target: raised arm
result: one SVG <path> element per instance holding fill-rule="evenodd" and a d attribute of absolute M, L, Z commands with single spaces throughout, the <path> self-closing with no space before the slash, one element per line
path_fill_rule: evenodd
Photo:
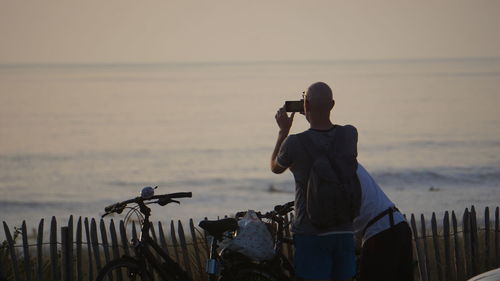
<path fill-rule="evenodd" d="M 271 171 L 276 174 L 283 173 L 287 168 L 280 165 L 277 161 L 277 157 L 281 146 L 284 141 L 288 135 L 293 122 L 294 114 L 294 111 L 289 117 L 284 107 L 281 107 L 277 112 L 275 116 L 276 121 L 279 127 L 279 131 L 277 140 L 272 154 L 271 161 Z"/>

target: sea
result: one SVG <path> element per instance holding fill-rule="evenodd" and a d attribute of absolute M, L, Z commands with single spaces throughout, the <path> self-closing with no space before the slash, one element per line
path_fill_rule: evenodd
<path fill-rule="evenodd" d="M 279 131 L 273 115 L 288 100 L 298 100 L 310 84 L 322 80 L 332 87 L 336 104 L 331 116 L 334 123 L 355 125 L 359 131 L 358 159 L 403 213 L 428 216 L 454 210 L 459 214 L 473 205 L 479 211 L 500 206 L 500 58 L 441 58 L 423 59 L 181 63 L 0 64 L 0 221 L 4 221 L 12 228 L 26 221 L 28 228 L 35 227 L 43 217 L 46 221 L 55 216 L 61 223 L 70 216 L 100 218 L 106 205 L 138 196 L 143 186 L 157 186 L 156 194 L 190 191 L 193 198 L 180 199 L 181 203 L 153 207 L 152 219 L 161 221 L 214 219 L 248 209 L 267 211 L 294 198 L 294 180 L 290 171 L 276 176 L 270 170 L 270 158 Z M 309 129 L 304 116 L 297 114 L 290 133 L 296 133 Z"/>

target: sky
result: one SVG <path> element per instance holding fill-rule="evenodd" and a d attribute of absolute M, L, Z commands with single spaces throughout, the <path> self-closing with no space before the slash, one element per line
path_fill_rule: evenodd
<path fill-rule="evenodd" d="M 250 1 L 230 0 L 194 1 L 190 0 L 174 1 L 167 0 L 159 1 L 101 0 L 67 1 L 54 0 L 28 1 L 0 0 L 0 64 L 31 63 L 138 63 L 261 61 L 389 59 L 406 59 L 455 57 L 500 57 L 500 1 L 463 1 L 459 0 L 425 1 L 294 1 Z"/>

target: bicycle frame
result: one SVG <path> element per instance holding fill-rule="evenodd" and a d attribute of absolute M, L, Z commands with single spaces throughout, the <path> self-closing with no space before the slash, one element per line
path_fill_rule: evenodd
<path fill-rule="evenodd" d="M 208 281 L 216 281 L 219 269 L 218 267 L 220 266 L 218 261 L 220 257 L 217 251 L 217 239 L 213 236 L 212 239 L 210 249 L 210 254 L 206 267 L 206 272 L 209 274 Z"/>
<path fill-rule="evenodd" d="M 284 255 L 282 251 L 283 242 L 284 243 L 292 243 L 292 240 L 289 238 L 285 238 L 283 234 L 284 233 L 285 223 L 284 219 L 280 216 L 276 216 L 272 219 L 276 222 L 278 226 L 275 241 L 275 253 L 276 255 L 272 262 L 277 262 L 281 263 L 277 266 L 283 267 L 286 271 L 288 271 L 291 276 L 294 276 L 294 269 L 290 262 Z"/>
<path fill-rule="evenodd" d="M 141 233 L 139 239 L 133 239 L 133 245 L 135 254 L 135 258 L 139 261 L 141 268 L 143 272 L 151 272 L 147 266 L 150 266 L 158 273 L 162 280 L 183 281 L 192 281 L 192 278 L 189 278 L 187 272 L 180 268 L 178 264 L 167 255 L 164 251 L 155 241 L 150 238 L 149 233 L 151 225 L 149 218 L 151 211 L 143 202 L 139 202 L 140 210 L 145 216 L 141 228 Z M 158 261 L 154 253 L 160 256 L 163 260 Z"/>

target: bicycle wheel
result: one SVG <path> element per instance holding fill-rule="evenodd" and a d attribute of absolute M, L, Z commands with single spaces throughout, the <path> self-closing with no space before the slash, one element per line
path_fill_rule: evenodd
<path fill-rule="evenodd" d="M 222 280 L 227 281 L 281 281 L 284 279 L 276 277 L 272 272 L 265 269 L 257 267 L 250 267 L 246 268 L 242 268 L 231 274 L 231 277 L 223 277 Z"/>
<path fill-rule="evenodd" d="M 142 270 L 137 261 L 132 258 L 128 257 L 124 257 L 111 261 L 104 266 L 99 272 L 95 280 L 98 281 L 148 281 L 153 280 L 150 275 L 150 274 Z"/>

